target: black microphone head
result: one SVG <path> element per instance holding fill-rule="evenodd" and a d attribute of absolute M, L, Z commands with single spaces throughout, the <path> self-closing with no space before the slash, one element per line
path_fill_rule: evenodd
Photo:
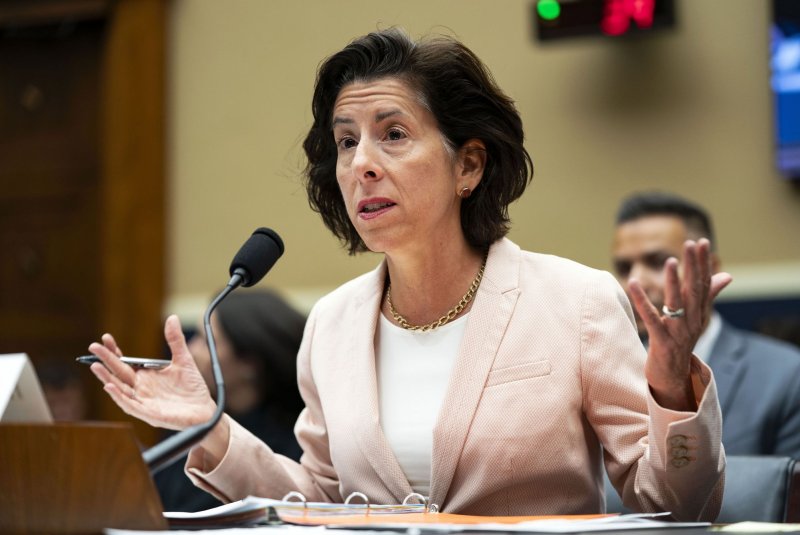
<path fill-rule="evenodd" d="M 242 276 L 242 286 L 249 287 L 260 281 L 284 252 L 284 244 L 276 232 L 268 228 L 261 227 L 255 230 L 234 257 L 229 270 L 232 277 L 237 273 Z"/>

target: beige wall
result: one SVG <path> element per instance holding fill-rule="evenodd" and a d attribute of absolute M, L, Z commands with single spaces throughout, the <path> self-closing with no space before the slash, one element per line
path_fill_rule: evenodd
<path fill-rule="evenodd" d="M 167 312 L 193 313 L 226 280 L 229 260 L 255 226 L 272 226 L 286 241 L 286 253 L 263 284 L 283 289 L 303 307 L 322 292 L 376 265 L 378 256 L 348 257 L 307 204 L 299 176 L 304 163 L 300 143 L 310 123 L 309 104 L 317 63 L 353 38 L 377 28 L 400 24 L 416 37 L 429 32 L 448 33 L 461 39 L 489 65 L 500 85 L 517 101 L 527 131 L 527 145 L 537 167 L 533 185 L 511 211 L 514 225 L 511 238 L 525 248 L 562 255 L 596 267 L 609 268 L 608 249 L 613 213 L 621 196 L 635 189 L 662 188 L 685 194 L 706 205 L 714 215 L 724 262 L 737 278 L 728 295 L 751 292 L 800 293 L 800 189 L 782 181 L 774 169 L 771 100 L 768 83 L 768 2 L 749 0 L 677 0 L 679 22 L 674 30 L 630 40 L 581 39 L 542 46 L 531 37 L 531 0 L 297 0 L 173 0 L 170 32 L 169 139 L 170 179 L 168 285 Z"/>

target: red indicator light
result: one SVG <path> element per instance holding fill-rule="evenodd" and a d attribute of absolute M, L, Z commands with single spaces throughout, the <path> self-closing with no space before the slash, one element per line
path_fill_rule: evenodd
<path fill-rule="evenodd" d="M 634 21 L 639 28 L 648 28 L 652 26 L 653 22 L 655 6 L 655 0 L 606 0 L 604 8 L 604 14 L 601 24 L 601 29 L 606 35 L 615 36 L 621 35 L 627 32 L 630 26 L 631 20 Z"/>

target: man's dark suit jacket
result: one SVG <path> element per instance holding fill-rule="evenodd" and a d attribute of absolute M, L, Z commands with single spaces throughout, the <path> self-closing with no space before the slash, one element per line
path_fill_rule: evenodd
<path fill-rule="evenodd" d="M 766 455 L 785 455 L 800 459 L 800 350 L 789 344 L 735 328 L 723 321 L 719 336 L 712 349 L 708 362 L 715 376 L 723 418 L 723 443 L 727 455 L 761 454 Z"/>

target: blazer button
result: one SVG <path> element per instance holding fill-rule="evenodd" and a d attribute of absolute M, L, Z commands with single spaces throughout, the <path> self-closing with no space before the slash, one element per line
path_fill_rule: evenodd
<path fill-rule="evenodd" d="M 680 468 L 685 466 L 689 464 L 690 460 L 686 457 L 677 457 L 672 459 L 671 464 L 676 468 Z"/>
<path fill-rule="evenodd" d="M 679 447 L 673 447 L 671 450 L 672 456 L 675 458 L 685 457 L 688 453 L 688 449 L 687 448 L 682 446 L 677 446 Z"/>
<path fill-rule="evenodd" d="M 684 435 L 675 435 L 670 437 L 668 441 L 670 446 L 676 447 L 679 446 L 685 446 L 687 442 L 687 437 Z"/>

